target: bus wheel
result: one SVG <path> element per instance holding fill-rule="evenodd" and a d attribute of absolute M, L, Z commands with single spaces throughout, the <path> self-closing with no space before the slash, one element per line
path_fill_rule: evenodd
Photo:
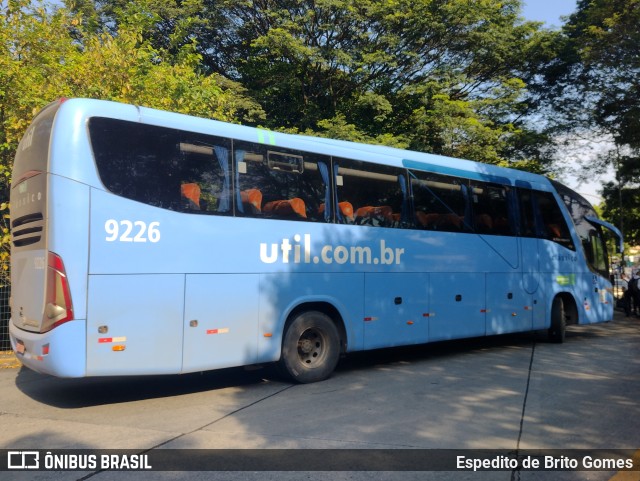
<path fill-rule="evenodd" d="M 560 297 L 556 297 L 553 302 L 551 313 L 551 326 L 548 331 L 548 337 L 551 342 L 559 343 L 563 343 L 565 339 L 566 327 L 566 321 L 564 303 Z"/>
<path fill-rule="evenodd" d="M 284 335 L 281 358 L 279 362 L 280 369 L 286 376 L 299 383 L 308 383 L 320 381 L 327 379 L 335 368 L 339 359 L 339 335 L 336 326 L 328 316 L 320 312 L 314 311 L 308 311 L 300 314 L 289 324 Z"/>

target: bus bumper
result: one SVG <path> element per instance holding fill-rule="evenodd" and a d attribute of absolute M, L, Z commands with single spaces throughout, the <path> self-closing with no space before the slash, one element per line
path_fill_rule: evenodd
<path fill-rule="evenodd" d="M 34 333 L 17 328 L 10 319 L 9 324 L 9 330 L 11 345 L 19 361 L 25 366 L 37 372 L 60 377 L 86 377 L 86 320 L 75 320 L 63 324 L 46 333 Z"/>

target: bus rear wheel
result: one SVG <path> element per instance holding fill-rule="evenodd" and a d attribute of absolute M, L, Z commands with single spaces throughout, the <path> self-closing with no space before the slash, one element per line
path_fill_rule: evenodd
<path fill-rule="evenodd" d="M 298 383 L 309 383 L 321 381 L 327 379 L 334 370 L 339 360 L 340 346 L 338 330 L 332 320 L 326 314 L 316 311 L 310 311 L 299 314 L 288 326 L 284 334 L 281 357 L 279 363 L 280 371 L 286 376 Z"/>
<path fill-rule="evenodd" d="M 566 315 L 563 301 L 560 297 L 556 297 L 553 301 L 551 312 L 551 326 L 548 331 L 548 337 L 551 342 L 558 343 L 564 343 L 566 332 Z"/>

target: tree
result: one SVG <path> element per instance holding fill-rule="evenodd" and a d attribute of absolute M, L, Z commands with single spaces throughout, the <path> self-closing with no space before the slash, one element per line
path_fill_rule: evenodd
<path fill-rule="evenodd" d="M 293 1 L 264 0 L 256 2 L 230 2 L 228 9 L 233 25 L 241 26 L 232 37 L 237 37 L 238 78 L 263 105 L 273 125 L 320 131 L 327 125 L 334 127 L 344 122 L 355 127 L 357 137 L 399 139 L 411 148 L 503 165 L 511 164 L 506 154 L 527 127 L 519 119 L 525 110 L 526 85 L 519 76 L 525 69 L 525 60 L 536 45 L 537 25 L 519 21 L 519 2 L 514 0 L 473 2 L 464 1 L 398 0 L 394 2 L 335 0 Z"/>
<path fill-rule="evenodd" d="M 194 40 L 184 44 L 174 53 L 155 47 L 143 37 L 143 14 L 132 10 L 122 17 L 117 35 L 102 31 L 88 31 L 83 25 L 83 17 L 60 8 L 48 10 L 43 4 L 22 0 L 10 2 L 2 7 L 0 18 L 0 157 L 0 188 L 6 200 L 6 189 L 17 144 L 33 116 L 46 104 L 59 97 L 87 97 L 126 102 L 229 121 L 257 121 L 265 116 L 259 105 L 252 101 L 240 85 L 218 75 L 204 75 L 200 69 L 200 59 Z"/>
<path fill-rule="evenodd" d="M 194 0 L 190 2 L 140 0 L 136 3 L 157 14 L 157 23 L 148 23 L 144 34 L 155 45 L 176 45 L 177 39 L 197 37 L 204 68 L 241 83 L 266 111 L 266 127 L 407 147 L 505 165 L 520 165 L 544 171 L 546 137 L 524 121 L 534 103 L 528 101 L 527 82 L 535 70 L 534 60 L 542 58 L 538 50 L 548 45 L 550 33 L 541 31 L 538 24 L 520 21 L 520 0 L 389 0 Z M 100 0 L 96 2 L 104 25 L 118 26 L 118 12 L 125 8 L 123 0 Z M 186 16 L 196 19 L 185 23 Z"/>
<path fill-rule="evenodd" d="M 250 99 L 240 85 L 216 74 L 206 76 L 200 69 L 201 58 L 194 41 L 188 40 L 172 51 L 153 46 L 142 34 L 147 17 L 142 12 L 130 10 L 123 14 L 117 34 L 101 30 L 95 15 L 89 23 L 80 13 L 74 14 L 63 8 L 48 8 L 42 3 L 20 0 L 0 3 L 0 211 L 3 221 L 0 225 L 0 262 L 6 269 L 9 252 L 8 207 L 9 183 L 13 161 L 18 143 L 33 116 L 49 102 L 61 97 L 88 97 L 119 101 L 234 122 L 243 121 L 254 122 L 263 118 L 264 113 L 257 103 Z M 84 11 L 91 12 L 86 1 Z"/>
<path fill-rule="evenodd" d="M 619 185 L 613 182 L 608 182 L 603 185 L 602 195 L 604 200 L 603 205 L 602 216 L 619 225 L 621 218 L 624 230 L 625 242 L 630 245 L 635 246 L 640 245 L 640 198 L 637 188 L 626 188 L 620 189 Z"/>
<path fill-rule="evenodd" d="M 618 188 L 623 190 L 625 199 L 633 190 L 639 196 L 640 171 L 637 167 L 640 160 L 640 58 L 637 54 L 637 46 L 640 42 L 640 0 L 579 0 L 576 11 L 563 28 L 563 35 L 556 38 L 558 55 L 543 72 L 545 95 L 553 107 L 557 120 L 557 131 L 573 139 L 579 138 L 599 141 L 608 148 L 601 148 L 595 160 L 591 159 L 585 167 L 587 175 L 612 168 L 616 171 L 619 184 Z M 619 209 L 619 197 L 611 195 L 612 185 L 606 185 L 603 192 L 606 203 L 604 215 L 614 215 L 611 220 L 618 219 Z M 625 210 L 624 226 L 632 226 L 635 207 L 631 204 Z"/>

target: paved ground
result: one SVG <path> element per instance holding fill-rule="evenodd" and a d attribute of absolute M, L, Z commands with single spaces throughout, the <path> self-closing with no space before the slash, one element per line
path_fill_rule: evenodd
<path fill-rule="evenodd" d="M 635 452 L 640 446 L 640 319 L 617 316 L 614 323 L 570 328 L 565 344 L 547 344 L 539 334 L 514 335 L 372 352 L 349 356 L 330 380 L 312 385 L 291 385 L 265 375 L 264 371 L 247 372 L 239 369 L 180 376 L 80 379 L 54 379 L 23 368 L 0 369 L 0 449 L 134 449 L 140 452 L 159 449 L 281 448 L 286 449 L 501 449 L 505 450 L 548 449 L 628 449 Z M 195 472 L 114 473 L 93 471 L 79 472 L 11 474 L 10 479 L 182 479 L 328 479 L 361 480 L 376 479 L 565 480 L 640 481 L 640 473 L 608 471 L 516 472 L 331 472 Z"/>

